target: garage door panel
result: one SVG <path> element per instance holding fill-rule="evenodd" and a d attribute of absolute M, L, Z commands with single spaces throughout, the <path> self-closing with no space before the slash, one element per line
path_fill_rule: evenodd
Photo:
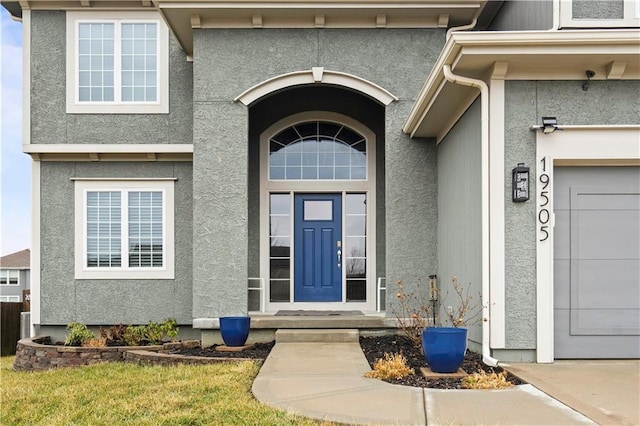
<path fill-rule="evenodd" d="M 556 309 L 569 309 L 571 299 L 570 295 L 571 291 L 570 280 L 570 273 L 571 267 L 569 260 L 556 260 L 554 263 L 554 279 L 555 283 L 554 288 L 554 304 Z"/>
<path fill-rule="evenodd" d="M 590 260 L 586 261 L 571 261 L 572 268 L 571 273 L 575 279 L 571 280 L 571 301 L 570 308 L 575 309 L 590 309 L 594 308 L 621 309 L 636 308 L 640 299 L 640 288 L 637 283 L 640 276 L 640 260 Z"/>
<path fill-rule="evenodd" d="M 640 257 L 640 223 L 638 223 L 638 211 L 622 210 L 590 210 L 588 211 L 572 211 L 571 222 L 572 258 L 585 259 L 633 259 Z"/>
<path fill-rule="evenodd" d="M 597 187 L 583 192 L 581 191 L 573 195 L 578 195 L 579 199 L 579 203 L 578 208 L 581 210 L 600 210 L 604 209 L 609 210 L 640 210 L 640 196 L 631 192 L 623 191 L 623 193 L 599 193 Z"/>
<path fill-rule="evenodd" d="M 640 335 L 639 316 L 639 309 L 593 309 L 571 309 L 570 334 L 575 335 L 601 336 L 608 335 Z"/>
<path fill-rule="evenodd" d="M 637 336 L 615 335 L 611 335 L 597 336 L 597 344 L 593 343 L 594 337 L 589 335 L 570 335 L 569 324 L 570 326 L 570 314 L 568 309 L 559 309 L 554 311 L 555 336 L 554 337 L 554 350 L 556 358 L 638 358 L 638 341 Z M 629 343 L 630 338 L 635 340 L 635 346 Z"/>
<path fill-rule="evenodd" d="M 640 167 L 555 167 L 554 172 L 554 211 L 555 217 L 554 240 L 554 350 L 556 358 L 640 358 Z"/>
<path fill-rule="evenodd" d="M 568 210 L 555 211 L 554 245 L 554 259 L 570 259 L 570 216 L 570 211 Z"/>

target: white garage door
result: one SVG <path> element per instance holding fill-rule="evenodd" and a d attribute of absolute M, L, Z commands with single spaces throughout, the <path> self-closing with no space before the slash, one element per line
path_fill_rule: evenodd
<path fill-rule="evenodd" d="M 555 358 L 640 358 L 640 167 L 555 167 L 554 172 L 554 198 L 556 222 L 554 244 L 554 309 L 555 333 L 554 346 Z"/>

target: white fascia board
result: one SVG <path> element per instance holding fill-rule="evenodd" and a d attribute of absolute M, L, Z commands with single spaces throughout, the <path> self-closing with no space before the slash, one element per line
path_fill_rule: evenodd
<path fill-rule="evenodd" d="M 96 153 L 100 154 L 115 153 L 130 153 L 134 154 L 147 153 L 165 153 L 192 154 L 194 150 L 193 144 L 31 144 L 27 145 L 23 145 L 23 152 L 29 154 L 71 153 L 82 154 Z"/>
<path fill-rule="evenodd" d="M 451 64 L 452 58 L 459 49 L 455 41 L 454 37 L 450 37 L 445 44 L 424 85 L 419 93 L 416 101 L 403 127 L 403 132 L 409 134 L 413 137 L 416 130 L 426 115 L 434 100 L 440 92 L 446 81 L 442 70 L 444 65 Z"/>
<path fill-rule="evenodd" d="M 403 131 L 413 137 L 428 114 L 432 106 L 446 84 L 442 69 L 444 65 L 450 65 L 454 72 L 466 54 L 477 52 L 480 48 L 487 59 L 477 64 L 478 71 L 482 71 L 495 61 L 494 55 L 505 53 L 514 57 L 525 57 L 533 52 L 538 54 L 553 53 L 555 58 L 562 57 L 557 53 L 577 54 L 589 57 L 595 47 L 601 51 L 604 47 L 607 53 L 619 53 L 636 57 L 640 47 L 640 40 L 635 29 L 600 29 L 594 30 L 533 31 L 519 32 L 453 32 L 443 48 L 425 84 L 419 93 L 416 101 L 403 127 Z"/>

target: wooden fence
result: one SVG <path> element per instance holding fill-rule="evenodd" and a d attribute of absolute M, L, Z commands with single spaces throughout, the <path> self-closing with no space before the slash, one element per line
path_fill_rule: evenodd
<path fill-rule="evenodd" d="M 23 309 L 23 302 L 0 302 L 0 356 L 13 355 L 16 353 L 16 346 L 20 336 L 20 329 L 21 313 Z"/>

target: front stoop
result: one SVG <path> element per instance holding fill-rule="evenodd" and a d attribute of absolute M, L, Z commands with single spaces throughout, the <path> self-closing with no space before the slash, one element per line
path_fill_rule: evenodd
<path fill-rule="evenodd" d="M 359 343 L 359 331 L 356 329 L 278 329 L 275 334 L 275 339 L 276 343 L 304 343 L 308 342 L 323 343 Z"/>

